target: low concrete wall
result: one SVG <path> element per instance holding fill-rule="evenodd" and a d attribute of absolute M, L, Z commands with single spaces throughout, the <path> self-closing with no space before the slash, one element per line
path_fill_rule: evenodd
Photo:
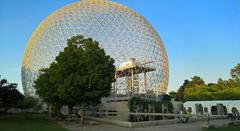
<path fill-rule="evenodd" d="M 108 119 L 104 118 L 88 117 L 85 118 L 88 119 L 97 121 L 106 123 L 120 126 L 125 127 L 131 128 L 142 127 L 150 126 L 163 125 L 175 124 L 179 122 L 179 120 L 178 119 L 164 120 L 149 121 L 139 122 L 131 122 L 119 120 Z M 189 122 L 193 122 L 206 120 L 206 118 L 190 118 Z M 226 119 L 226 117 L 211 117 L 210 120 L 222 119 Z"/>
<path fill-rule="evenodd" d="M 139 127 L 154 126 L 157 125 L 165 125 L 174 124 L 178 122 L 178 120 L 177 119 L 174 119 L 170 120 L 163 120 L 151 121 L 137 122 L 130 122 L 133 124 L 130 126 L 134 128 Z"/>
<path fill-rule="evenodd" d="M 153 121 L 137 122 L 132 122 L 117 120 L 107 119 L 103 118 L 89 117 L 85 117 L 88 119 L 97 121 L 107 123 L 116 125 L 124 127 L 132 128 L 141 127 L 151 126 L 160 125 L 164 125 L 177 123 L 178 121 L 177 119 L 169 120 L 161 120 Z"/>
<path fill-rule="evenodd" d="M 108 119 L 101 118 L 91 117 L 86 116 L 85 118 L 88 119 L 97 121 L 107 123 L 116 125 L 126 127 L 130 127 L 128 128 L 132 127 L 132 126 L 131 122 L 125 121 L 116 120 Z"/>

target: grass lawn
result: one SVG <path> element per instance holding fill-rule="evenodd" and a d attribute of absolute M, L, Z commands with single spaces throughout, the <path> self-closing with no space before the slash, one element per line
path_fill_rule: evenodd
<path fill-rule="evenodd" d="M 202 130 L 205 131 L 240 131 L 240 125 L 236 126 L 231 126 L 218 128 L 206 129 Z"/>
<path fill-rule="evenodd" d="M 60 126 L 53 121 L 52 121 L 48 119 L 42 115 L 34 115 L 29 119 L 27 121 L 23 115 L 5 115 L 1 116 L 0 114 L 0 131 L 68 131 L 68 130 Z"/>

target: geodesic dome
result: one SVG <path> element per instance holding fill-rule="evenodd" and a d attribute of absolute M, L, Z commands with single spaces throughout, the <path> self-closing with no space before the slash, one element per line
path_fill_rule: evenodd
<path fill-rule="evenodd" d="M 106 0 L 82 0 L 82 1 L 67 5 L 57 10 L 48 16 L 37 28 L 33 33 L 27 45 L 24 56 L 22 66 L 22 81 L 24 93 L 28 95 L 33 95 L 34 93 L 33 84 L 39 74 L 40 69 L 49 67 L 50 63 L 54 61 L 56 56 L 62 51 L 67 44 L 67 39 L 69 39 L 73 36 L 82 35 L 86 38 L 90 37 L 99 42 L 101 47 L 104 48 L 105 52 L 113 58 L 115 59 L 115 66 L 119 67 L 130 58 L 134 58 L 138 63 L 145 62 L 149 64 L 145 66 L 150 66 L 154 68 L 151 72 L 147 72 L 146 79 L 143 80 L 143 73 L 134 74 L 134 80 L 138 80 L 137 84 L 139 93 L 145 93 L 149 91 L 157 94 L 166 92 L 168 84 L 168 59 L 160 37 L 150 24 L 141 16 L 125 6 Z M 122 94 L 126 93 L 126 84 L 129 79 L 123 78 L 118 78 L 117 94 Z"/>

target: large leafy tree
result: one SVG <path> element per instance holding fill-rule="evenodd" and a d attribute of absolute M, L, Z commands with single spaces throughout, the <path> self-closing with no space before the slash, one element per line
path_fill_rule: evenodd
<path fill-rule="evenodd" d="M 5 79 L 0 79 L 0 106 L 4 108 L 5 108 L 6 113 L 8 109 L 12 107 L 15 107 L 18 101 L 24 98 L 23 94 L 18 91 L 17 88 L 17 84 L 15 83 L 10 83 Z"/>
<path fill-rule="evenodd" d="M 178 92 L 172 91 L 168 93 L 169 95 L 170 96 L 174 99 L 176 99 L 177 93 Z"/>
<path fill-rule="evenodd" d="M 178 101 L 184 101 L 184 92 L 186 87 L 189 83 L 190 81 L 189 80 L 185 80 L 182 86 L 178 89 L 176 97 L 177 102 Z"/>
<path fill-rule="evenodd" d="M 61 114 L 60 109 L 63 104 L 64 104 L 62 100 L 61 100 L 57 91 L 58 87 L 58 77 L 56 72 L 57 68 L 56 64 L 55 62 L 51 64 L 50 68 L 40 70 L 40 75 L 36 81 L 34 86 L 36 90 L 36 94 L 38 94 L 46 104 L 51 105 L 52 109 L 57 115 L 58 118 L 60 118 Z"/>
<path fill-rule="evenodd" d="M 201 78 L 197 76 L 192 77 L 191 81 L 185 80 L 184 84 L 180 87 L 178 91 L 176 96 L 176 100 L 186 101 L 205 100 L 235 100 L 240 99 L 240 64 L 238 64 L 232 69 L 231 69 L 230 73 L 232 78 L 228 80 L 224 80 L 220 78 L 219 78 L 217 83 L 213 83 L 205 84 L 204 80 Z"/>
<path fill-rule="evenodd" d="M 24 99 L 19 100 L 17 104 L 17 107 L 21 109 L 22 113 L 26 114 L 25 115 L 25 118 L 28 119 L 29 117 L 30 116 L 31 116 L 33 112 L 37 112 L 42 109 L 42 104 L 39 99 L 40 98 L 28 96 L 26 97 L 24 97 Z M 31 113 L 28 112 L 31 111 Z"/>
<path fill-rule="evenodd" d="M 100 47 L 98 42 L 94 41 L 90 38 L 85 40 L 83 36 L 75 36 L 68 40 L 67 46 L 56 58 L 55 62 L 52 63 L 49 68 L 45 69 L 40 72 L 42 72 L 38 79 L 35 82 L 36 93 L 46 101 L 53 103 L 57 98 L 61 104 L 65 104 L 70 107 L 78 105 L 81 105 L 83 110 L 82 117 L 84 113 L 84 108 L 86 104 L 98 104 L 103 96 L 104 97 L 109 96 L 111 89 L 111 83 L 113 82 L 115 70 L 114 61 L 111 57 L 105 54 L 104 50 Z"/>
<path fill-rule="evenodd" d="M 190 83 L 185 84 L 185 88 L 184 93 L 183 91 L 184 96 L 183 100 L 186 101 L 195 99 L 193 100 L 200 100 L 201 96 L 199 95 L 201 94 L 205 91 L 203 90 L 199 90 L 201 89 L 205 89 L 206 85 L 207 86 L 202 78 L 198 76 L 194 76 L 190 79 L 192 80 L 188 82 Z"/>
<path fill-rule="evenodd" d="M 235 82 L 236 85 L 237 83 L 237 85 L 240 89 L 240 64 L 237 64 L 233 69 L 232 68 L 230 72 L 231 76 Z"/>
<path fill-rule="evenodd" d="M 230 73 L 232 77 L 232 78 L 236 79 L 240 79 L 240 64 L 238 64 L 232 69 L 231 69 Z"/>

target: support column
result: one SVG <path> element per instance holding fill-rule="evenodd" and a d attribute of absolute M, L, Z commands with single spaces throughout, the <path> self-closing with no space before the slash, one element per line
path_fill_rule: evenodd
<path fill-rule="evenodd" d="M 147 88 L 147 84 L 146 71 L 144 71 L 144 84 L 145 96 L 146 97 Z"/>
<path fill-rule="evenodd" d="M 131 96 L 130 97 L 134 96 L 133 95 L 134 82 L 134 68 L 132 68 L 131 71 L 131 78 L 132 76 L 131 80 L 132 78 L 132 82 L 131 85 L 132 83 L 131 88 Z"/>
<path fill-rule="evenodd" d="M 115 76 L 114 89 L 114 96 L 116 99 L 117 95 L 117 74 L 115 72 Z"/>

